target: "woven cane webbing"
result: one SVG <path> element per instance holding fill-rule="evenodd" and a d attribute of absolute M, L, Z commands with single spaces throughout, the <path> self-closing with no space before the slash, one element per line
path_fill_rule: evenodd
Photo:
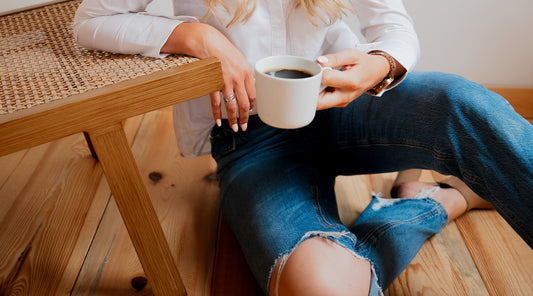
<path fill-rule="evenodd" d="M 175 55 L 162 59 L 149 58 L 138 55 L 126 55 L 114 54 L 106 52 L 86 50 L 76 44 L 72 34 L 71 22 L 81 0 L 64 2 L 18 13 L 0 17 L 0 115 L 22 110 L 50 102 L 59 100 L 97 88 L 188 63 L 197 59 L 191 57 Z"/>

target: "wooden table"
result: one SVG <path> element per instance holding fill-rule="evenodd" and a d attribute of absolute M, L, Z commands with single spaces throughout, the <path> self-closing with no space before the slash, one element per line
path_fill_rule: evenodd
<path fill-rule="evenodd" d="M 81 1 L 77 0 L 57 4 L 0 17 L 0 105 L 0 156 L 45 143 L 77 133 L 84 132 L 101 164 L 127 229 L 155 295 L 184 295 L 186 292 L 158 219 L 126 138 L 122 125 L 125 119 L 198 97 L 221 89 L 223 84 L 220 62 L 214 58 L 200 60 L 182 56 L 174 56 L 161 60 L 84 50 L 76 45 L 71 35 L 70 22 L 77 7 Z"/>

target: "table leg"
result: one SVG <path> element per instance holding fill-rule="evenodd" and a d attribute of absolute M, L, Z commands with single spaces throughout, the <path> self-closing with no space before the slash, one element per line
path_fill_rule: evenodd
<path fill-rule="evenodd" d="M 149 282 L 155 295 L 186 295 L 186 291 L 160 224 L 138 169 L 121 124 L 117 124 L 111 127 L 89 132 L 90 139 L 101 163 L 105 174 L 127 229 Z"/>

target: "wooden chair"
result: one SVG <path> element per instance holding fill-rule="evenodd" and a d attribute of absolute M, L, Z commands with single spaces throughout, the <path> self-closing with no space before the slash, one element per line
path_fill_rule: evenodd
<path fill-rule="evenodd" d="M 82 132 L 86 134 L 94 154 L 99 159 L 127 229 L 153 291 L 157 295 L 185 295 L 186 291 L 144 184 L 125 136 L 121 121 L 128 118 L 201 96 L 221 89 L 223 84 L 220 62 L 214 58 L 202 60 L 184 56 L 173 56 L 163 59 L 154 59 L 138 56 L 122 55 L 86 50 L 76 45 L 72 37 L 71 20 L 81 0 L 64 2 L 0 17 L 0 147 L 0 156 Z"/>

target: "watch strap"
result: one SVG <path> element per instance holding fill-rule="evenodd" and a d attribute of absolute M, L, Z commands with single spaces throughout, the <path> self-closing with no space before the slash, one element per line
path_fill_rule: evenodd
<path fill-rule="evenodd" d="M 369 94 L 375 96 L 379 94 L 388 86 L 394 81 L 394 75 L 396 67 L 395 61 L 394 60 L 392 56 L 385 52 L 381 51 L 372 51 L 367 54 L 378 55 L 385 57 L 388 60 L 390 68 L 389 72 L 387 77 L 386 77 L 378 84 L 374 87 L 366 91 Z"/>

